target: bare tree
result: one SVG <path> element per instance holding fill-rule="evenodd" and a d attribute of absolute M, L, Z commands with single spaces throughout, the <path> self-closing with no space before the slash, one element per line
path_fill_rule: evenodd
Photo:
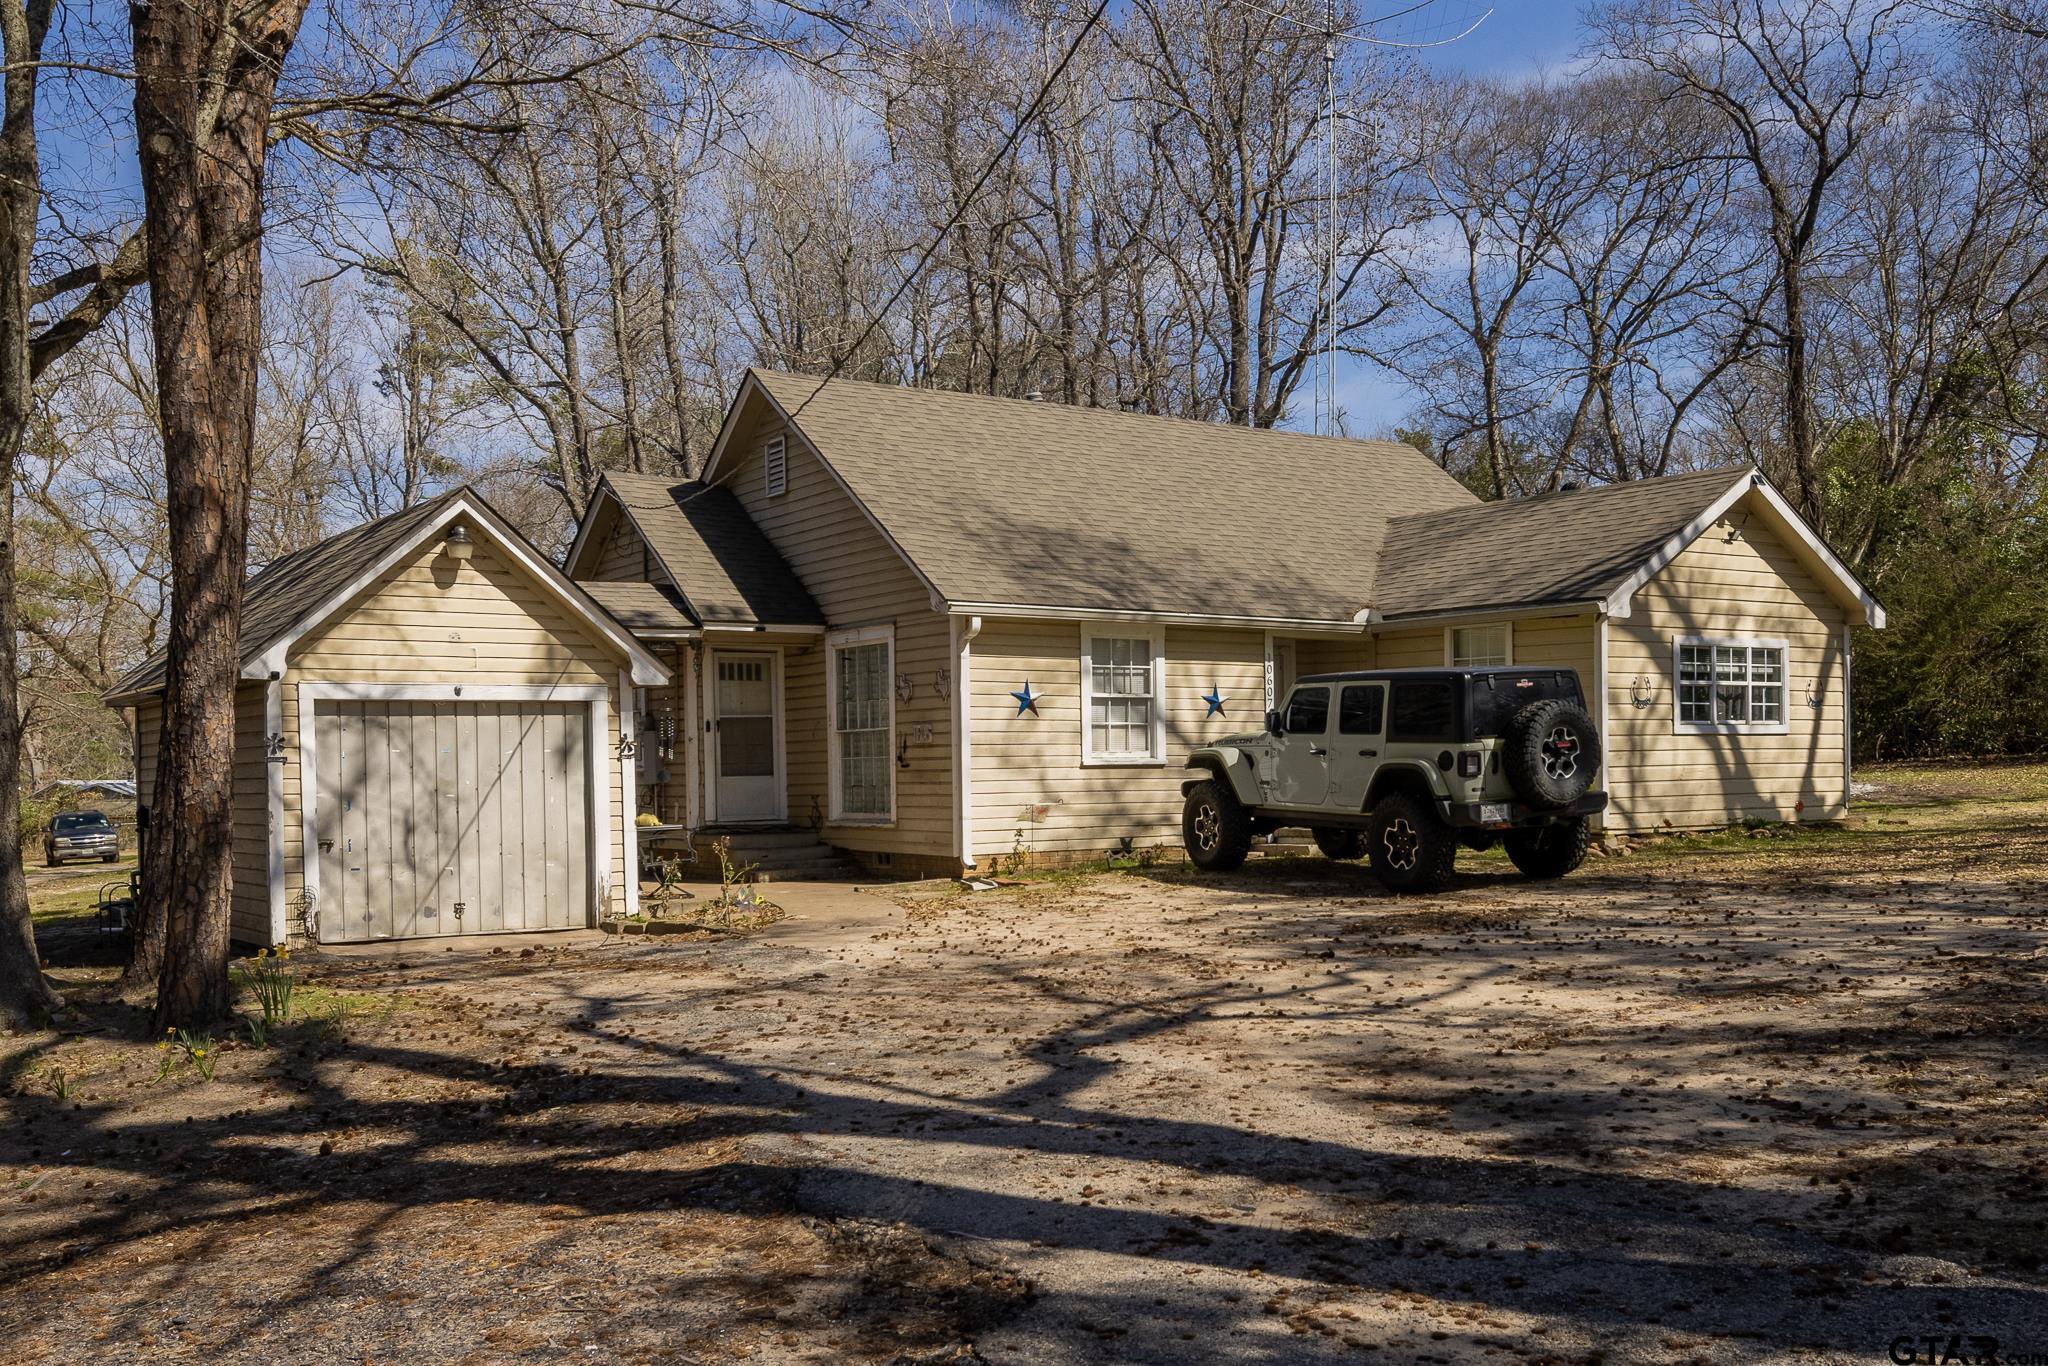
<path fill-rule="evenodd" d="M 1824 532 L 1827 510 L 1821 486 L 1820 431 L 1815 407 L 1810 296 L 1817 259 L 1828 249 L 1836 183 L 1870 138 L 1914 91 L 1921 57 L 1906 42 L 1905 0 L 1619 0 L 1594 13 L 1595 26 L 1608 52 L 1665 80 L 1674 93 L 1700 101 L 1726 119 L 1754 185 L 1775 265 L 1770 312 L 1757 315 L 1781 362 L 1779 418 L 1782 444 L 1801 512 Z"/>

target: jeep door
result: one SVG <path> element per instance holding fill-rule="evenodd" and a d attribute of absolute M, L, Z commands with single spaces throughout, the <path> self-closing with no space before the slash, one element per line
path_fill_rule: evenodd
<path fill-rule="evenodd" d="M 1330 744 L 1328 806 L 1360 811 L 1378 765 L 1384 737 L 1386 686 L 1384 682 L 1346 683 L 1339 686 L 1335 733 Z"/>
<path fill-rule="evenodd" d="M 1318 806 L 1324 802 L 1329 786 L 1331 688 L 1323 683 L 1295 687 L 1282 714 L 1282 733 L 1274 738 L 1271 778 L 1267 788 L 1267 800 L 1277 806 Z"/>

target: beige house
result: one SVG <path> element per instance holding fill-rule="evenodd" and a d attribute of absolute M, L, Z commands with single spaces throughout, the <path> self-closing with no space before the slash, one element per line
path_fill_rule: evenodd
<path fill-rule="evenodd" d="M 1177 842 L 1183 761 L 1190 748 L 1257 726 L 1299 675 L 1337 669 L 1505 662 L 1575 666 L 1608 742 L 1609 826 L 1624 829 L 1839 817 L 1847 806 L 1850 630 L 1883 624 L 1882 610 L 1756 472 L 1727 470 L 1486 505 L 1407 445 L 1310 437 L 1056 405 L 750 372 L 697 482 L 609 474 L 559 570 L 465 489 L 287 556 L 249 583 L 238 716 L 235 937 L 243 942 L 332 941 L 568 927 L 636 909 L 643 859 L 735 831 L 764 859 L 826 848 L 892 874 L 954 873 L 1012 856 L 1060 861 Z M 116 686 L 108 701 L 138 709 L 140 803 L 151 806 L 163 666 L 153 660 Z"/>
<path fill-rule="evenodd" d="M 461 489 L 279 560 L 250 581 L 245 601 L 237 710 L 233 939 L 262 946 L 307 937 L 326 942 L 588 926 L 601 911 L 627 912 L 634 900 L 633 804 L 639 788 L 629 748 L 622 751 L 620 720 L 640 692 L 668 684 L 668 668 L 475 495 Z M 164 669 L 159 656 L 120 681 L 106 700 L 136 709 L 138 802 L 152 807 Z"/>
<path fill-rule="evenodd" d="M 1848 679 L 1851 628 L 1883 625 L 1882 609 L 1757 472 L 1735 468 L 1507 503 L 1482 503 L 1410 446 L 1266 432 L 1108 411 L 751 371 L 734 401 L 699 482 L 609 475 L 566 560 L 569 575 L 627 619 L 674 668 L 674 684 L 647 695 L 640 802 L 683 830 L 794 826 L 878 870 L 948 874 L 1013 855 L 1064 860 L 1177 841 L 1183 759 L 1190 748 L 1258 725 L 1298 676 L 1322 670 L 1478 663 L 1569 664 L 1579 670 L 1609 745 L 1610 829 L 1841 817 L 1849 800 Z"/>

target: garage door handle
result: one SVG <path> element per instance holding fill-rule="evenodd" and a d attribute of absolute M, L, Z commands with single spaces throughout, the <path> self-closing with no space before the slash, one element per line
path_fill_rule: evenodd
<path fill-rule="evenodd" d="M 1375 749 L 1360 749 L 1357 754 L 1361 757 L 1376 757 L 1379 752 Z"/>
<path fill-rule="evenodd" d="M 1311 756 L 1324 757 L 1328 755 L 1329 751 L 1325 748 L 1310 746 L 1308 751 Z"/>

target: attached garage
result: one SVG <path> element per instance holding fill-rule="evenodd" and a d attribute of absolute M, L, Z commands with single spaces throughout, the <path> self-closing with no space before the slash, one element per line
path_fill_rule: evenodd
<path fill-rule="evenodd" d="M 644 710 L 644 690 L 667 682 L 668 669 L 470 490 L 458 490 L 278 560 L 250 581 L 245 600 L 237 728 L 234 939 L 254 946 L 309 940 L 332 943 L 581 928 L 637 909 L 633 745 L 621 743 L 621 719 Z M 107 701 L 136 708 L 140 805 L 152 809 L 164 663 L 157 657 L 122 681 Z"/>

